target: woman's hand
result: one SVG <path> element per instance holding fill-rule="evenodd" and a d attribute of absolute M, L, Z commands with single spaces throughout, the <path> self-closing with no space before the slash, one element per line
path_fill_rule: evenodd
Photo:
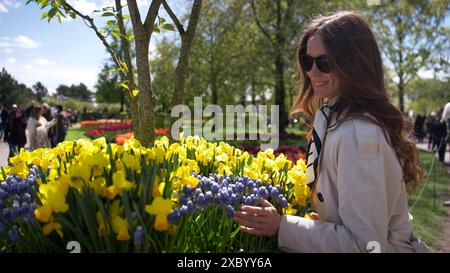
<path fill-rule="evenodd" d="M 241 211 L 237 211 L 233 219 L 241 225 L 240 229 L 244 232 L 254 235 L 258 235 L 273 236 L 277 235 L 281 221 L 281 217 L 278 213 L 276 209 L 271 203 L 264 199 L 261 199 L 260 203 L 263 207 L 247 206 L 242 206 Z"/>

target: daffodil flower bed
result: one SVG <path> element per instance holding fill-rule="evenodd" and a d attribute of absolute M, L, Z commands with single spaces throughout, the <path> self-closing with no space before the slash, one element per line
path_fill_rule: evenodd
<path fill-rule="evenodd" d="M 53 149 L 40 149 L 30 152 L 23 150 L 16 156 L 10 159 L 10 165 L 0 170 L 0 209 L 6 208 L 6 213 L 14 211 L 16 217 L 23 217 L 16 222 L 11 222 L 10 215 L 0 212 L 0 251 L 66 252 L 67 242 L 78 241 L 82 252 L 244 252 L 277 251 L 276 245 L 269 237 L 253 236 L 239 232 L 239 227 L 231 218 L 242 205 L 257 205 L 260 198 L 268 199 L 281 213 L 304 216 L 309 210 L 309 188 L 305 183 L 305 161 L 299 160 L 294 164 L 282 154 L 275 156 L 272 150 L 261 151 L 255 156 L 222 142 L 212 143 L 198 137 L 190 137 L 171 144 L 167 137 L 163 137 L 150 148 L 142 146 L 136 139 L 127 140 L 123 145 L 107 144 L 105 139 L 65 141 Z M 21 185 L 23 191 L 10 191 L 10 184 Z"/>

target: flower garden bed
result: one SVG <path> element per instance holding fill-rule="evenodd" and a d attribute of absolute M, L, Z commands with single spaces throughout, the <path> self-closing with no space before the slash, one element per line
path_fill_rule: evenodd
<path fill-rule="evenodd" d="M 91 140 L 100 137 L 105 137 L 107 143 L 117 143 L 123 144 L 125 140 L 132 138 L 132 128 L 131 121 L 81 121 L 80 124 L 84 131 L 86 136 L 88 136 Z M 161 129 L 155 129 L 155 134 L 158 136 L 167 135 L 170 130 L 163 128 Z"/>
<path fill-rule="evenodd" d="M 294 164 L 282 154 L 275 156 L 272 150 L 260 152 L 255 156 L 225 143 L 211 143 L 197 137 L 191 137 L 169 145 L 169 140 L 164 136 L 150 148 L 143 147 L 136 139 L 126 140 L 123 145 L 107 144 L 105 139 L 65 141 L 53 149 L 40 149 L 30 152 L 22 150 L 19 155 L 10 159 L 11 165 L 1 169 L 0 180 L 0 252 L 64 252 L 69 241 L 79 241 L 82 252 L 254 252 L 277 251 L 276 246 L 269 238 L 253 236 L 239 232 L 239 227 L 231 218 L 242 204 L 257 205 L 260 198 L 267 198 L 282 213 L 305 215 L 308 211 L 309 188 L 305 183 L 305 163 L 301 159 Z"/>

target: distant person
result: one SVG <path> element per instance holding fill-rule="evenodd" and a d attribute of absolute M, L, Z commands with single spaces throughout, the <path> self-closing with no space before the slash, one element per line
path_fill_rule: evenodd
<path fill-rule="evenodd" d="M 27 119 L 24 112 L 21 108 L 18 108 L 14 111 L 12 111 L 13 114 L 10 119 L 10 138 L 9 142 L 11 146 L 10 147 L 10 151 L 9 156 L 11 157 L 19 153 L 21 148 L 24 148 L 26 141 L 26 135 Z"/>
<path fill-rule="evenodd" d="M 59 143 L 64 141 L 68 131 L 69 127 L 69 123 L 68 119 L 64 114 L 64 110 L 62 105 L 58 105 L 57 108 L 56 126 L 55 125 L 56 140 L 55 144 L 58 145 Z"/>
<path fill-rule="evenodd" d="M 27 132 L 27 147 L 32 151 L 39 148 L 50 148 L 51 144 L 48 137 L 48 129 L 56 124 L 56 118 L 49 122 L 42 116 L 42 109 L 39 105 L 35 105 L 32 113 L 28 121 L 26 130 Z"/>
<path fill-rule="evenodd" d="M 25 112 L 27 119 L 31 116 L 33 112 L 33 108 L 34 108 L 36 104 L 35 100 L 32 100 L 30 106 L 27 107 L 25 111 Z"/>
<path fill-rule="evenodd" d="M 423 143 L 423 138 L 425 137 L 424 128 L 425 116 L 423 116 L 419 114 L 420 115 L 417 115 L 415 120 L 414 123 L 414 134 L 417 139 L 418 143 Z"/>
<path fill-rule="evenodd" d="M 425 124 L 427 129 L 428 137 L 428 150 L 436 151 L 436 149 L 439 145 L 439 144 L 436 139 L 437 138 L 436 133 L 436 126 L 439 121 L 437 116 L 436 113 L 437 112 L 431 112 L 429 116 L 427 117 L 426 124 Z"/>
<path fill-rule="evenodd" d="M 445 157 L 445 155 L 447 144 L 449 144 L 450 142 L 450 102 L 448 102 L 445 106 L 442 114 L 441 121 L 441 122 L 445 122 L 447 131 L 447 134 L 445 138 L 442 143 L 442 146 L 444 147 L 440 147 L 439 152 L 439 154 L 440 158 L 442 153 L 444 156 L 442 157 Z M 450 206 L 450 200 L 446 201 L 443 202 L 444 206 Z"/>
<path fill-rule="evenodd" d="M 445 156 L 447 145 L 450 141 L 450 102 L 448 102 L 444 107 L 440 121 L 441 131 L 441 136 L 439 150 L 438 152 L 439 156 L 439 160 L 443 162 L 445 161 Z"/>
<path fill-rule="evenodd" d="M 4 139 L 4 138 L 6 135 L 8 123 L 9 115 L 9 111 L 5 108 L 4 108 L 3 104 L 0 104 L 0 135 L 1 135 L 0 139 Z M 6 139 L 5 140 L 6 142 Z"/>
<path fill-rule="evenodd" d="M 47 121 L 51 121 L 54 117 L 53 117 L 51 112 L 50 109 L 49 105 L 47 103 L 43 103 L 42 106 L 42 115 Z"/>

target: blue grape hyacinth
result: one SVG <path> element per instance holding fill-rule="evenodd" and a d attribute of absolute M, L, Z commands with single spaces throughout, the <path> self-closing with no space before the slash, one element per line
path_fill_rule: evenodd
<path fill-rule="evenodd" d="M 8 175 L 4 181 L 0 182 L 0 238 L 6 239 L 15 244 L 20 238 L 21 231 L 19 227 L 22 224 L 27 223 L 31 223 L 35 221 L 34 211 L 38 206 L 35 200 L 35 195 L 36 183 L 38 176 L 35 168 L 31 168 L 27 177 L 24 179 L 19 176 L 13 175 Z"/>
<path fill-rule="evenodd" d="M 174 209 L 168 216 L 169 223 L 177 224 L 181 217 L 189 216 L 198 210 L 203 212 L 209 207 L 222 207 L 228 217 L 234 217 L 236 211 L 243 205 L 257 206 L 261 198 L 271 198 L 271 201 L 276 203 L 285 209 L 288 205 L 288 201 L 282 194 L 280 185 L 272 186 L 272 183 L 263 184 L 261 180 L 254 180 L 250 178 L 230 175 L 228 176 L 220 176 L 216 174 L 205 176 L 193 173 L 192 176 L 198 178 L 199 182 L 195 190 L 186 186 L 179 199 L 179 207 Z"/>

